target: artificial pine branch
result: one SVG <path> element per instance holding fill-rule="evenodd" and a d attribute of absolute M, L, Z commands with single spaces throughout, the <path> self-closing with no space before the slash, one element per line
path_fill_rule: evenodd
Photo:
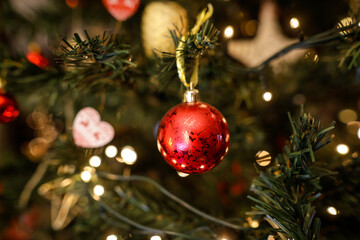
<path fill-rule="evenodd" d="M 315 240 L 319 238 L 320 228 L 320 219 L 315 217 L 316 209 L 311 203 L 322 195 L 319 193 L 320 187 L 319 183 L 321 177 L 325 175 L 334 174 L 333 172 L 313 166 L 315 162 L 314 152 L 325 146 L 330 142 L 330 138 L 324 139 L 330 130 L 334 129 L 334 121 L 329 127 L 324 129 L 320 126 L 320 122 L 316 122 L 309 114 L 302 113 L 297 124 L 288 114 L 293 132 L 290 137 L 289 142 L 285 147 L 284 152 L 277 157 L 275 166 L 267 170 L 267 172 L 261 172 L 259 177 L 255 178 L 252 185 L 252 190 L 257 194 L 257 198 L 250 196 L 247 197 L 256 203 L 255 207 L 257 215 L 264 215 L 266 219 L 282 239 L 307 240 Z"/>
<path fill-rule="evenodd" d="M 117 37 L 107 36 L 106 32 L 101 36 L 90 37 L 88 33 L 85 30 L 86 40 L 81 39 L 81 38 L 76 32 L 73 39 L 74 44 L 69 43 L 67 40 L 63 39 L 63 44 L 59 44 L 59 50 L 54 52 L 58 57 L 58 62 L 63 64 L 66 69 L 66 74 L 64 80 L 76 87 L 82 87 L 84 88 L 100 84 L 109 84 L 116 83 L 116 81 L 108 81 L 108 79 L 125 81 L 130 75 L 128 73 L 131 68 L 137 66 L 131 60 L 129 45 L 125 44 Z"/>
<path fill-rule="evenodd" d="M 215 47 L 219 45 L 219 36 L 220 32 L 212 23 L 211 25 L 208 19 L 200 28 L 199 32 L 195 33 L 189 32 L 188 36 L 184 42 L 185 47 L 179 52 L 175 53 L 161 52 L 161 58 L 159 58 L 159 67 L 161 73 L 159 77 L 162 83 L 166 83 L 169 77 L 168 72 L 174 72 L 175 74 L 177 68 L 176 63 L 176 53 L 180 57 L 184 57 L 185 61 L 188 66 L 192 66 L 194 60 L 198 57 L 203 55 L 207 52 L 215 49 Z M 181 40 L 181 32 L 178 28 L 174 28 L 176 29 L 170 31 L 173 41 L 175 46 L 177 46 Z"/>

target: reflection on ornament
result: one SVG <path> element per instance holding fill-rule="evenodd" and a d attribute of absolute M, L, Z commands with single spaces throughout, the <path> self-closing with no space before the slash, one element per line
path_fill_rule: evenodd
<path fill-rule="evenodd" d="M 291 18 L 290 22 L 290 26 L 292 29 L 296 29 L 300 27 L 300 23 L 298 19 L 296 17 L 292 17 L 294 18 Z"/>
<path fill-rule="evenodd" d="M 273 235 L 269 235 L 267 239 L 268 240 L 276 240 L 274 236 Z"/>
<path fill-rule="evenodd" d="M 346 155 L 349 151 L 349 147 L 347 145 L 343 144 L 339 144 L 338 146 L 337 144 L 336 150 L 339 154 L 344 155 Z"/>
<path fill-rule="evenodd" d="M 327 212 L 331 215 L 335 215 L 334 216 L 338 214 L 338 213 L 337 209 L 331 206 L 327 208 Z"/>
<path fill-rule="evenodd" d="M 227 38 L 232 38 L 234 34 L 234 28 L 231 26 L 227 26 L 224 31 L 224 36 Z"/>
<path fill-rule="evenodd" d="M 261 166 L 266 166 L 270 164 L 271 162 L 271 157 L 269 153 L 270 152 L 264 151 L 261 151 L 257 152 L 256 156 L 256 160 L 257 164 L 259 164 Z"/>
<path fill-rule="evenodd" d="M 113 235 L 108 235 L 110 236 L 107 236 L 106 240 L 117 240 L 118 239 L 117 236 Z"/>
<path fill-rule="evenodd" d="M 173 40 L 171 36 L 170 31 L 174 31 L 182 35 L 187 32 L 188 23 L 186 10 L 176 2 L 168 1 L 153 1 L 146 6 L 143 12 L 141 23 L 141 34 L 144 50 L 147 57 L 151 57 L 155 52 L 155 54 L 159 53 L 158 51 L 162 52 L 175 53 L 175 46 Z"/>
<path fill-rule="evenodd" d="M 259 22 L 257 32 L 257 34 L 253 40 L 230 40 L 228 46 L 228 54 L 244 64 L 248 67 L 255 67 L 259 65 L 272 55 L 284 48 L 298 41 L 297 39 L 291 39 L 285 36 L 282 32 L 280 24 L 278 22 L 278 17 L 276 14 L 276 5 L 273 1 L 267 0 L 269 1 L 262 1 L 259 17 Z M 280 72 L 284 69 L 281 68 L 283 63 L 290 63 L 297 60 L 304 55 L 304 50 L 294 50 L 279 58 L 271 62 L 271 67 L 272 65 L 275 72 Z"/>
<path fill-rule="evenodd" d="M 265 92 L 263 95 L 263 97 L 264 101 L 268 102 L 271 101 L 272 97 L 272 93 L 270 92 Z"/>

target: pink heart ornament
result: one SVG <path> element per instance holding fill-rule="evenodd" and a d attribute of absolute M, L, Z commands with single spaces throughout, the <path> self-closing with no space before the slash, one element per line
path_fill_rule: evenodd
<path fill-rule="evenodd" d="M 75 144 L 80 147 L 87 148 L 96 148 L 101 147 L 109 143 L 113 139 L 115 134 L 114 129 L 108 122 L 102 121 L 98 112 L 94 109 L 90 107 L 87 107 L 80 110 L 77 114 L 74 120 L 73 127 L 73 136 Z"/>

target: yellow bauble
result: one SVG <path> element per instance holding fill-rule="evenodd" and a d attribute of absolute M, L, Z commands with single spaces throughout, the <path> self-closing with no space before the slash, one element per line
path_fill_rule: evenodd
<path fill-rule="evenodd" d="M 147 57 L 151 57 L 154 53 L 158 54 L 161 52 L 166 52 L 175 53 L 175 49 L 176 47 L 171 36 L 170 30 L 178 29 L 183 35 L 187 31 L 187 27 L 188 23 L 187 18 L 187 13 L 185 9 L 177 3 L 169 1 L 163 2 L 158 2 L 154 1 L 147 5 L 143 11 L 141 27 L 142 35 L 142 40 L 145 53 Z"/>

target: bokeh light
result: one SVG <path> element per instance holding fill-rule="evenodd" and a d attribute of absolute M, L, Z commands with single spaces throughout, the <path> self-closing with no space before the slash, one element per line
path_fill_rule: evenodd
<path fill-rule="evenodd" d="M 95 167 L 99 167 L 101 164 L 101 158 L 98 156 L 95 155 L 93 156 L 89 159 L 89 162 L 90 166 Z"/>
<path fill-rule="evenodd" d="M 104 190 L 105 191 L 103 186 L 101 185 L 96 185 L 93 190 L 94 194 L 98 196 L 100 196 L 104 194 Z"/>
<path fill-rule="evenodd" d="M 224 36 L 227 38 L 232 38 L 234 34 L 234 28 L 231 26 L 227 26 L 224 31 Z"/>
<path fill-rule="evenodd" d="M 109 145 L 105 150 L 105 154 L 107 157 L 112 158 L 116 156 L 118 152 L 118 151 L 117 147 L 113 146 L 114 145 Z"/>
<path fill-rule="evenodd" d="M 267 102 L 271 101 L 272 97 L 272 93 L 270 92 L 265 92 L 263 95 L 263 99 Z"/>
<path fill-rule="evenodd" d="M 339 154 L 344 155 L 346 155 L 349 151 L 349 147 L 347 145 L 343 144 L 339 144 L 338 146 L 337 144 L 336 150 Z"/>

